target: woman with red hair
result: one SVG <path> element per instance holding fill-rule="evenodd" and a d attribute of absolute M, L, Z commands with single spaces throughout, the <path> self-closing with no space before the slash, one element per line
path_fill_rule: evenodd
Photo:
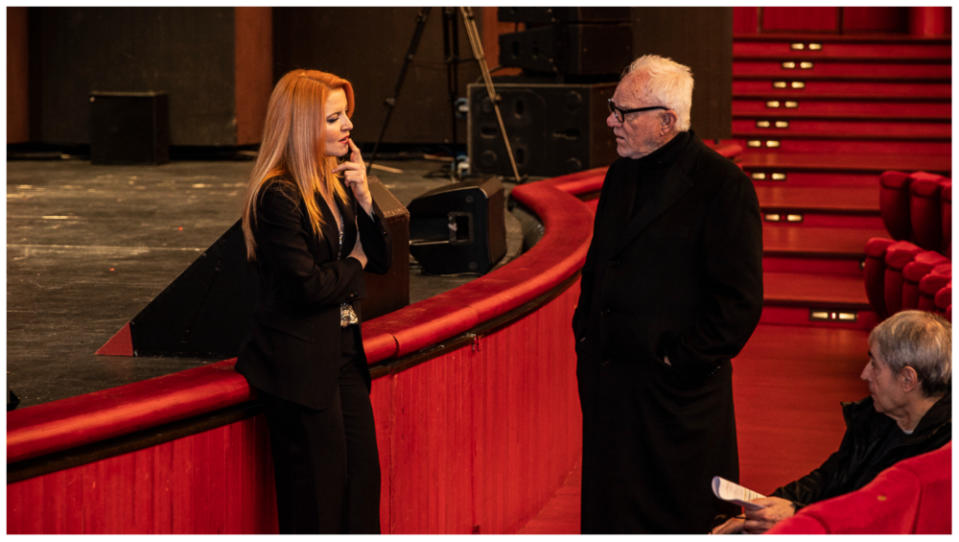
<path fill-rule="evenodd" d="M 386 273 L 390 260 L 389 238 L 371 197 L 361 153 L 350 137 L 355 96 L 348 80 L 317 70 L 293 70 L 278 80 L 269 102 L 259 154 L 249 180 L 242 218 L 248 260 L 255 262 L 261 279 L 259 297 L 248 337 L 239 352 L 236 370 L 243 374 L 263 404 L 269 430 L 275 476 L 280 533 L 379 533 L 380 472 L 372 409 L 369 398 L 370 376 L 360 334 L 360 301 L 364 296 L 363 270 Z"/>

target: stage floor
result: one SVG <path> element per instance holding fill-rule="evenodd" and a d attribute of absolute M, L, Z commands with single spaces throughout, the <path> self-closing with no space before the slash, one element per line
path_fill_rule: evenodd
<path fill-rule="evenodd" d="M 8 387 L 19 397 L 22 407 L 93 392 L 213 362 L 221 359 L 99 356 L 93 353 L 165 288 L 239 218 L 245 184 L 253 164 L 252 160 L 179 161 L 157 166 L 100 166 L 81 159 L 8 160 L 6 221 L 7 275 L 6 377 Z M 403 171 L 398 173 L 376 169 L 372 171 L 404 205 L 426 191 L 453 182 L 439 172 L 444 162 L 418 159 L 377 162 Z M 425 276 L 411 257 L 410 282 L 411 304 L 474 279 L 476 274 Z M 507 253 L 499 266 L 518 256 L 522 246 L 522 232 L 518 219 L 506 212 Z M 507 195 L 514 184 L 503 182 Z"/>

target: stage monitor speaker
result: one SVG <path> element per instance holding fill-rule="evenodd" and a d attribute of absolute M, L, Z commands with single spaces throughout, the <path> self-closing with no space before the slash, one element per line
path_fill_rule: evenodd
<path fill-rule="evenodd" d="M 260 279 L 256 264 L 247 260 L 241 224 L 238 220 L 211 246 L 128 323 L 129 335 L 125 335 L 126 326 L 98 350 L 97 354 L 140 356 L 165 356 L 228 357 L 236 355 L 246 334 L 258 297 Z M 375 176 L 369 178 L 372 196 L 383 217 L 384 225 L 392 239 L 392 266 L 386 275 L 364 274 L 367 285 L 367 298 L 363 300 L 363 318 L 367 320 L 409 305 L 409 213 Z"/>
<path fill-rule="evenodd" d="M 617 83 L 568 84 L 509 82 L 494 81 L 500 100 L 499 105 L 519 174 L 533 176 L 555 176 L 608 165 L 617 158 L 615 138 L 605 123 L 608 112 L 607 100 L 612 97 Z M 469 109 L 467 146 L 471 172 L 481 174 L 512 175 L 510 164 L 495 115 L 483 84 L 470 84 L 468 88 Z"/>
<path fill-rule="evenodd" d="M 467 272 L 487 273 L 506 254 L 505 209 L 504 189 L 499 178 L 493 178 L 468 180 L 431 190 L 412 200 L 408 206 L 410 217 L 410 252 L 421 265 L 425 274 L 441 274 Z"/>
<path fill-rule="evenodd" d="M 540 24 L 584 22 L 598 23 L 603 22 L 628 22 L 630 18 L 630 7 L 527 7 L 511 6 L 509 7 L 498 7 L 497 13 L 498 20 L 505 22 L 521 22 L 531 24 Z"/>
<path fill-rule="evenodd" d="M 90 146 L 91 164 L 162 164 L 169 161 L 169 131 L 168 100 L 166 92 L 103 92 L 95 91 L 90 94 Z"/>
<path fill-rule="evenodd" d="M 521 68 L 525 71 L 576 76 L 618 76 L 632 60 L 632 25 L 627 23 L 617 24 L 577 24 L 551 25 L 533 28 L 520 32 L 501 34 L 499 38 L 499 62 L 501 66 Z"/>

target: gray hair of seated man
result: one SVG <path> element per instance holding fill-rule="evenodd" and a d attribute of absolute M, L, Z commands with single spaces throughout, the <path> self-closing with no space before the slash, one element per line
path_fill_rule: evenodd
<path fill-rule="evenodd" d="M 893 314 L 874 328 L 868 338 L 870 349 L 897 374 L 906 366 L 911 366 L 917 373 L 923 394 L 928 397 L 941 396 L 949 390 L 951 385 L 951 322 L 933 313 L 916 310 L 905 310 Z"/>

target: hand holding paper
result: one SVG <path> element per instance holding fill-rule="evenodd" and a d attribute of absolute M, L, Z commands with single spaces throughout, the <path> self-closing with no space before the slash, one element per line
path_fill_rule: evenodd
<path fill-rule="evenodd" d="M 765 498 L 765 495 L 758 493 L 740 485 L 718 476 L 714 476 L 712 480 L 712 490 L 716 497 L 742 506 L 748 510 L 753 510 L 762 508 L 762 506 L 751 502 L 751 500 Z"/>

